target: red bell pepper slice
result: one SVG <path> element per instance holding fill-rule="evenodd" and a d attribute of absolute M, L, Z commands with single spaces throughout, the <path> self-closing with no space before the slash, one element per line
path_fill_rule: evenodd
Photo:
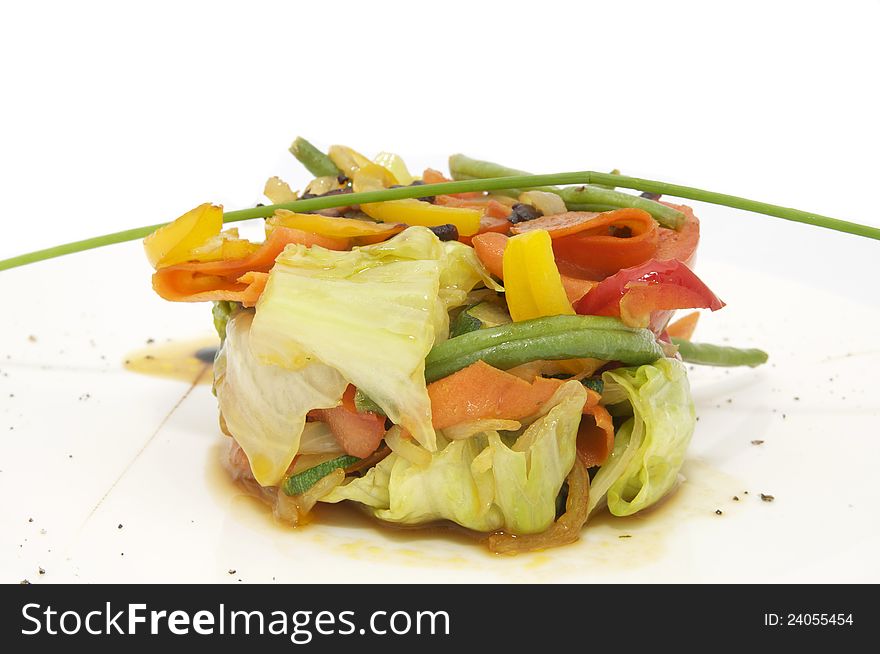
<path fill-rule="evenodd" d="M 602 281 L 575 305 L 576 313 L 584 315 L 599 315 L 620 317 L 627 325 L 650 328 L 658 335 L 665 327 L 674 310 L 689 308 L 707 308 L 714 311 L 723 307 L 724 303 L 682 262 L 674 259 L 663 261 L 653 259 L 640 265 L 624 269 Z"/>

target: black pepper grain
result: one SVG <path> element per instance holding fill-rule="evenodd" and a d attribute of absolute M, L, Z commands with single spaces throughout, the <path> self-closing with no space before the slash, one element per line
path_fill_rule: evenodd
<path fill-rule="evenodd" d="M 760 445 L 764 443 L 764 440 L 763 440 L 755 439 L 757 440 L 752 440 L 751 443 L 753 445 Z"/>
<path fill-rule="evenodd" d="M 772 502 L 775 500 L 775 496 L 762 493 L 760 495 L 762 501 L 767 502 Z"/>
<path fill-rule="evenodd" d="M 722 510 L 718 509 L 716 509 L 715 512 L 716 515 L 721 515 L 723 514 Z"/>

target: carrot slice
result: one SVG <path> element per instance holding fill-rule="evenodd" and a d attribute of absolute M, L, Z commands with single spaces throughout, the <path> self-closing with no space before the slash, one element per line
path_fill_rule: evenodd
<path fill-rule="evenodd" d="M 488 232 L 472 237 L 472 244 L 479 259 L 490 273 L 501 279 L 503 278 L 503 255 L 506 248 L 508 237 L 499 233 Z"/>
<path fill-rule="evenodd" d="M 423 173 L 422 179 L 425 184 L 432 184 L 453 181 L 444 176 L 441 172 L 431 168 L 426 168 Z"/>
<path fill-rule="evenodd" d="M 659 260 L 666 260 L 673 259 L 680 260 L 692 269 L 694 265 L 696 252 L 700 236 L 700 226 L 699 221 L 694 214 L 692 208 L 685 205 L 678 205 L 664 202 L 664 204 L 680 211 L 685 215 L 685 222 L 678 231 L 661 227 L 658 231 L 658 245 L 655 257 Z"/>
<path fill-rule="evenodd" d="M 585 295 L 599 284 L 599 282 L 570 276 L 561 274 L 562 283 L 569 301 L 574 304 L 580 300 Z"/>
<path fill-rule="evenodd" d="M 488 201 L 486 210 L 487 216 L 491 216 L 495 218 L 501 218 L 506 220 L 511 213 L 511 207 L 493 198 Z"/>
<path fill-rule="evenodd" d="M 293 228 L 276 227 L 258 251 L 247 257 L 240 259 L 210 262 L 196 262 L 179 264 L 158 270 L 152 277 L 153 289 L 165 300 L 194 302 L 216 300 L 238 300 L 236 293 L 256 302 L 255 294 L 262 291 L 260 285 L 248 290 L 258 278 L 245 278 L 246 274 L 252 272 L 268 273 L 274 264 L 275 259 L 288 244 L 319 245 L 328 249 L 343 250 L 348 248 L 349 240 L 323 237 Z"/>
<path fill-rule="evenodd" d="M 600 279 L 615 273 L 621 269 L 638 265 L 656 256 L 659 237 L 658 225 L 648 213 L 637 209 L 622 209 L 599 214 L 579 224 L 580 231 L 571 232 L 575 227 L 566 227 L 551 234 L 560 271 L 573 276 L 595 278 Z M 532 224 L 543 219 L 539 219 L 525 224 Z"/>
<path fill-rule="evenodd" d="M 433 427 L 443 429 L 458 424 L 483 419 L 498 419 L 519 420 L 535 413 L 552 396 L 562 383 L 562 380 L 537 378 L 532 383 L 493 367 L 481 360 L 449 376 L 429 384 L 427 388 L 431 402 Z"/>
<path fill-rule="evenodd" d="M 573 211 L 548 215 L 514 225 L 510 231 L 515 234 L 541 229 L 548 231 L 552 238 L 559 238 L 580 232 L 592 228 L 591 224 L 600 214 L 596 212 L 580 212 Z"/>
<path fill-rule="evenodd" d="M 699 312 L 695 311 L 686 315 L 667 326 L 666 331 L 670 338 L 677 338 L 687 340 L 691 339 L 696 327 L 700 316 Z"/>
<path fill-rule="evenodd" d="M 446 177 L 440 172 L 434 169 L 428 168 L 423 171 L 422 181 L 426 184 L 431 184 L 448 182 L 453 181 Z M 461 199 L 476 198 L 481 197 L 483 193 L 477 192 L 468 192 L 466 193 L 452 194 L 451 196 L 447 196 Z"/>

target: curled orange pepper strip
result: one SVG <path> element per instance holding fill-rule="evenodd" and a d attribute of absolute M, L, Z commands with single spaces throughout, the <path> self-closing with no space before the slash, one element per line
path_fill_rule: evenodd
<path fill-rule="evenodd" d="M 223 261 L 183 263 L 163 268 L 154 273 L 152 280 L 154 289 L 160 297 L 168 300 L 193 302 L 219 300 L 243 301 L 244 298 L 255 303 L 265 284 L 261 286 L 258 276 L 247 277 L 247 273 L 268 273 L 274 264 L 275 259 L 288 244 L 318 245 L 332 250 L 346 250 L 349 245 L 348 240 L 323 237 L 296 229 L 283 227 L 276 227 L 256 252 L 244 258 Z"/>
<path fill-rule="evenodd" d="M 648 213 L 639 209 L 625 208 L 602 213 L 584 212 L 569 212 L 547 216 L 515 225 L 510 231 L 514 233 L 524 233 L 538 229 L 545 229 L 550 234 L 560 271 L 574 276 L 603 278 L 623 268 L 632 267 L 650 259 L 657 253 L 659 232 L 657 223 Z"/>

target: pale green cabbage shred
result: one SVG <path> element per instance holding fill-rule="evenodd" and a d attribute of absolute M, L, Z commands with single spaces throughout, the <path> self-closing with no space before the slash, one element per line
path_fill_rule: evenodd
<path fill-rule="evenodd" d="M 492 531 L 500 529 L 516 534 L 538 533 L 546 530 L 555 519 L 556 498 L 566 477 L 574 464 L 577 432 L 587 392 L 578 381 L 564 383 L 542 411 L 542 415 L 508 445 L 498 432 L 490 431 L 467 439 L 448 442 L 438 434 L 439 450 L 433 453 L 429 464 L 421 467 L 393 453 L 364 475 L 332 491 L 321 501 L 332 502 L 355 500 L 368 506 L 375 517 L 392 523 L 419 524 L 445 519 L 477 531 Z"/>
<path fill-rule="evenodd" d="M 606 503 L 610 512 L 617 516 L 630 515 L 646 508 L 664 497 L 675 485 L 696 423 L 695 410 L 684 365 L 675 359 L 663 358 L 650 365 L 618 369 L 604 373 L 605 388 L 603 394 L 606 405 L 620 404 L 631 405 L 633 417 L 626 421 L 616 433 L 614 450 L 609 460 L 599 470 L 592 482 L 590 504 L 591 512 Z"/>
<path fill-rule="evenodd" d="M 319 362 L 314 362 L 295 371 L 263 363 L 254 356 L 250 350 L 253 312 L 239 311 L 226 324 L 226 339 L 215 363 L 215 388 L 221 412 L 227 427 L 247 455 L 255 478 L 262 486 L 278 485 L 298 450 L 307 412 L 316 408 L 331 408 L 338 405 L 347 385 L 345 378 L 336 370 Z"/>

